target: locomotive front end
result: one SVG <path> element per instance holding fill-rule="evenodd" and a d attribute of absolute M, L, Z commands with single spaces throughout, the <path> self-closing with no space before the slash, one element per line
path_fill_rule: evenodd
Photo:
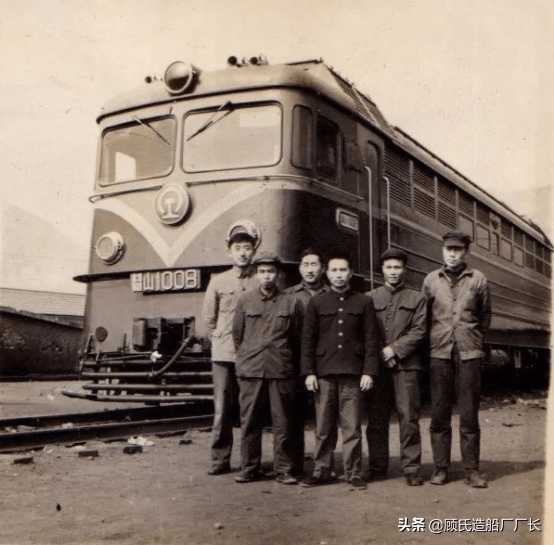
<path fill-rule="evenodd" d="M 211 275 L 229 267 L 225 238 L 230 227 L 240 221 L 263 236 L 265 248 L 282 252 L 283 224 L 295 225 L 287 216 L 295 211 L 293 199 L 269 178 L 277 173 L 283 157 L 284 106 L 275 90 L 257 88 L 232 70 L 203 74 L 187 63 L 172 63 L 163 78 L 149 78 L 142 90 L 114 99 L 98 117 L 101 131 L 95 191 L 91 199 L 95 208 L 88 274 L 76 278 L 87 283 L 85 330 L 81 359 L 81 378 L 92 381 L 84 385 L 85 397 L 98 400 L 153 402 L 211 401 L 210 342 L 205 338 L 202 311 L 204 295 Z M 263 76 L 254 74 L 251 81 L 263 80 Z"/>

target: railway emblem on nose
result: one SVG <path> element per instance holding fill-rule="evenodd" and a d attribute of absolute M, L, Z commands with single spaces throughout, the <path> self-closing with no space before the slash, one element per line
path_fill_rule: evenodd
<path fill-rule="evenodd" d="M 169 184 L 161 189 L 156 197 L 155 206 L 156 212 L 161 222 L 171 225 L 181 222 L 185 216 L 190 206 L 190 198 L 187 192 L 182 186 L 175 184 Z"/>

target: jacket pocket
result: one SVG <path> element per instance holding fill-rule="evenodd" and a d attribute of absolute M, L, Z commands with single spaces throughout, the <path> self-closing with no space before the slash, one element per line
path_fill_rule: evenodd
<path fill-rule="evenodd" d="M 400 309 L 404 309 L 408 311 L 412 311 L 412 312 L 417 308 L 418 304 L 416 301 L 411 301 L 407 300 L 409 301 L 403 301 L 399 306 Z"/>
<path fill-rule="evenodd" d="M 219 295 L 219 308 L 220 312 L 230 312 L 234 311 L 236 304 L 235 288 L 221 288 L 218 293 Z"/>

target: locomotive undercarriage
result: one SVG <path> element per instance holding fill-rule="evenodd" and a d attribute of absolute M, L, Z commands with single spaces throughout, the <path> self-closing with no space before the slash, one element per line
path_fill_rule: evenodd
<path fill-rule="evenodd" d="M 194 318 L 188 317 L 174 319 L 141 317 L 133 319 L 132 350 L 125 334 L 121 347 L 111 351 L 104 351 L 94 347 L 95 343 L 92 335 L 80 359 L 80 379 L 92 381 L 81 386 L 85 392 L 81 397 L 101 401 L 156 403 L 213 402 L 213 392 L 211 366 L 208 349 L 203 345 L 203 340 L 194 336 Z"/>

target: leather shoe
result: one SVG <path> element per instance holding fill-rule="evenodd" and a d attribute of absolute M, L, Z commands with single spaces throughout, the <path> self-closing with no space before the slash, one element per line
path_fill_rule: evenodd
<path fill-rule="evenodd" d="M 363 475 L 363 479 L 367 482 L 373 482 L 385 480 L 387 479 L 387 470 L 380 470 L 370 469 Z"/>
<path fill-rule="evenodd" d="M 294 485 L 298 483 L 298 481 L 295 477 L 288 473 L 280 473 L 282 474 L 278 474 L 275 480 L 279 483 L 289 485 Z"/>
<path fill-rule="evenodd" d="M 324 485 L 330 484 L 336 481 L 337 477 L 335 473 L 331 472 L 332 473 L 321 476 L 319 475 L 312 475 L 306 479 L 300 485 L 307 488 Z"/>
<path fill-rule="evenodd" d="M 266 478 L 266 474 L 261 471 L 257 471 L 253 473 L 247 473 L 242 471 L 234 478 L 235 482 L 241 484 L 248 483 Z"/>
<path fill-rule="evenodd" d="M 368 487 L 367 486 L 363 479 L 358 475 L 354 475 L 349 481 L 350 486 L 354 489 L 360 490 L 364 490 Z"/>
<path fill-rule="evenodd" d="M 448 481 L 448 473 L 446 468 L 436 468 L 433 473 L 430 479 L 430 483 L 436 485 L 445 485 Z"/>
<path fill-rule="evenodd" d="M 210 468 L 207 472 L 208 475 L 219 475 L 229 473 L 231 470 L 230 466 L 225 464 L 223 465 L 215 465 Z"/>
<path fill-rule="evenodd" d="M 418 472 L 412 472 L 414 473 L 410 473 L 406 474 L 406 479 L 408 487 L 409 486 L 420 486 L 424 484 L 423 478 L 421 476 Z"/>
<path fill-rule="evenodd" d="M 487 488 L 488 486 L 486 481 L 479 473 L 476 469 L 470 469 L 466 471 L 465 479 L 465 483 L 475 488 Z"/>

